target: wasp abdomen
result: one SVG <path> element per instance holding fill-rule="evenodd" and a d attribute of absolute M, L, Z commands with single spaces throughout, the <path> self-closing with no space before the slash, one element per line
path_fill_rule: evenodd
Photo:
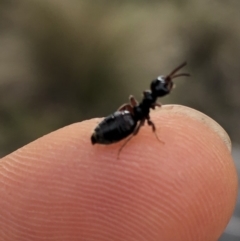
<path fill-rule="evenodd" d="M 101 144 L 109 144 L 120 141 L 121 140 L 132 134 L 137 124 L 137 122 L 129 111 L 118 111 L 107 117 L 101 122 L 98 125 L 95 129 L 91 137 L 91 140 L 92 144 L 98 143 Z"/>

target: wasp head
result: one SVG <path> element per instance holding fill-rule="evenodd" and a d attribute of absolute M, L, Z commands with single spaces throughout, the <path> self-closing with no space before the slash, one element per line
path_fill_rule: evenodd
<path fill-rule="evenodd" d="M 184 67 L 187 63 L 185 62 L 183 63 L 172 71 L 169 75 L 165 76 L 160 76 L 156 79 L 151 82 L 151 86 L 150 87 L 153 94 L 154 95 L 157 97 L 162 97 L 170 93 L 174 85 L 174 84 L 172 80 L 177 77 L 184 76 L 190 76 L 189 74 L 185 73 L 175 74 L 177 71 Z"/>

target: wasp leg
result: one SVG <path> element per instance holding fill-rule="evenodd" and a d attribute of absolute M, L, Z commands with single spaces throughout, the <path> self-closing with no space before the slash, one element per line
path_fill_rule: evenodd
<path fill-rule="evenodd" d="M 164 142 L 160 140 L 157 134 L 156 128 L 154 123 L 151 121 L 149 116 L 148 115 L 147 122 L 149 126 L 152 126 L 152 130 L 154 133 L 158 141 L 164 144 Z"/>
<path fill-rule="evenodd" d="M 145 123 L 145 119 L 144 119 L 142 120 L 141 120 L 139 124 L 135 129 L 132 135 L 132 136 L 137 135 L 140 129 L 144 124 Z"/>
<path fill-rule="evenodd" d="M 153 109 L 155 109 L 155 107 L 159 107 L 159 108 L 163 105 L 161 103 L 157 103 L 157 102 L 151 105 L 152 110 Z"/>
<path fill-rule="evenodd" d="M 123 144 L 120 148 L 118 152 L 117 159 L 119 159 L 119 157 L 120 153 L 125 146 L 133 137 L 133 136 L 137 135 L 137 134 L 142 126 L 144 125 L 145 121 L 145 119 L 141 120 L 140 122 L 136 127 L 133 133 Z"/>
<path fill-rule="evenodd" d="M 138 105 L 138 103 L 134 96 L 130 95 L 129 99 L 130 101 L 130 103 L 123 104 L 123 105 L 118 108 L 118 111 L 122 111 L 126 110 L 130 112 L 132 115 L 133 113 L 133 107 L 137 105 Z"/>
<path fill-rule="evenodd" d="M 134 107 L 138 105 L 138 102 L 133 95 L 130 95 L 129 98 L 131 105 L 132 106 Z"/>
<path fill-rule="evenodd" d="M 133 108 L 131 104 L 127 103 L 125 104 L 124 104 L 118 108 L 118 111 L 122 111 L 126 110 L 133 114 Z"/>

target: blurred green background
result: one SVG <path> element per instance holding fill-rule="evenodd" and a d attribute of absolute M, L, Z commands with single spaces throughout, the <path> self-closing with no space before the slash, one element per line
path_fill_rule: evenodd
<path fill-rule="evenodd" d="M 0 0 L 0 155 L 3 156 L 43 135 L 69 124 L 89 118 L 105 116 L 113 112 L 122 104 L 128 101 L 129 94 L 133 94 L 137 99 L 141 98 L 142 91 L 149 88 L 150 82 L 159 75 L 167 74 L 174 68 L 184 61 L 189 61 L 183 72 L 190 72 L 193 77 L 176 80 L 177 86 L 171 95 L 161 100 L 162 103 L 174 103 L 186 105 L 198 109 L 218 121 L 227 131 L 237 147 L 240 142 L 240 130 L 239 126 L 240 114 L 239 108 L 240 102 L 240 1 L 234 0 L 202 1 L 192 0 L 171 0 L 165 1 L 147 0 L 130 0 L 126 1 L 108 0 L 97 1 L 87 0 Z"/>
<path fill-rule="evenodd" d="M 186 59 L 189 65 L 183 70 L 191 73 L 192 77 L 176 80 L 178 86 L 171 94 L 160 102 L 182 104 L 193 107 L 211 116 L 224 126 L 235 142 L 240 142 L 239 113 L 240 99 L 239 93 L 240 85 L 240 24 L 240 1 L 199 1 L 195 0 L 161 1 L 131 1 L 51 0 L 24 0 L 20 1 L 0 0 L 0 146 L 0 154 L 3 156 L 43 135 L 66 125 L 89 118 L 106 116 L 114 111 L 123 103 L 127 102 L 130 93 L 140 100 L 142 91 L 149 88 L 150 81 L 161 74 L 166 74 Z"/>

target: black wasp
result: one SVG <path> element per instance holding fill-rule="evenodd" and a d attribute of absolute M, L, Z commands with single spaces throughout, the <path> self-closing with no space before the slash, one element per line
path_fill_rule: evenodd
<path fill-rule="evenodd" d="M 169 74 L 166 76 L 160 76 L 156 79 L 151 82 L 150 89 L 143 92 L 143 99 L 139 104 L 137 101 L 132 95 L 129 98 L 130 102 L 123 105 L 114 113 L 108 116 L 99 123 L 92 134 L 91 139 L 92 144 L 98 143 L 101 144 L 111 144 L 119 141 L 127 137 L 132 134 L 132 135 L 123 145 L 120 149 L 119 153 L 132 136 L 136 135 L 144 124 L 146 119 L 149 126 L 150 125 L 158 140 L 159 140 L 156 134 L 156 128 L 154 124 L 150 119 L 149 112 L 150 114 L 150 109 L 155 109 L 156 106 L 160 107 L 162 105 L 156 102 L 157 98 L 162 97 L 170 93 L 173 87 L 173 83 L 172 79 L 182 76 L 191 76 L 186 73 L 175 74 L 188 63 L 184 62 L 176 68 Z"/>

